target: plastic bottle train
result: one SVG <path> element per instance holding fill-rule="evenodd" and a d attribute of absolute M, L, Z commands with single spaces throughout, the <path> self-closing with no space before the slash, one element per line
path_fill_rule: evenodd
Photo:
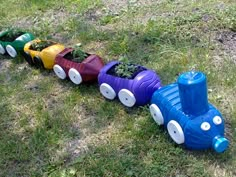
<path fill-rule="evenodd" d="M 150 111 L 152 116 L 156 123 L 160 125 L 164 125 L 172 139 L 178 144 L 184 144 L 187 148 L 200 150 L 204 149 L 213 148 L 217 152 L 222 152 L 226 150 L 230 142 L 224 137 L 224 121 L 219 111 L 212 105 L 208 103 L 207 92 L 207 84 L 206 77 L 203 73 L 199 72 L 190 71 L 180 75 L 176 83 L 171 84 L 161 88 L 154 92 L 151 100 Z"/>
<path fill-rule="evenodd" d="M 32 46 L 43 41 L 35 38 L 31 33 L 25 33 L 9 42 L 3 40 L 7 32 L 0 32 L 0 54 L 8 53 L 12 57 L 16 57 L 18 53 L 22 53 L 28 63 L 39 68 L 53 69 L 56 75 L 61 79 L 69 78 L 74 84 L 80 84 L 83 82 L 89 82 L 98 80 L 100 93 L 106 98 L 112 100 L 118 97 L 122 104 L 128 107 L 144 105 L 151 101 L 150 110 L 152 117 L 158 125 L 163 125 L 167 129 L 170 136 L 177 144 L 183 144 L 188 148 L 198 150 L 212 148 L 217 152 L 223 152 L 229 147 L 229 142 L 224 136 L 224 121 L 219 111 L 212 105 L 208 103 L 207 92 L 207 85 L 206 76 L 200 72 L 187 72 L 180 75 L 177 82 L 166 86 L 162 87 L 160 78 L 155 71 L 151 70 L 139 65 L 135 65 L 137 70 L 130 78 L 124 78 L 114 75 L 114 69 L 121 63 L 117 61 L 113 61 L 104 66 L 102 59 L 96 55 L 86 53 L 85 59 L 80 62 L 74 61 L 70 58 L 73 48 L 65 48 L 64 45 L 51 41 L 44 41 L 50 45 L 42 49 L 36 51 Z"/>

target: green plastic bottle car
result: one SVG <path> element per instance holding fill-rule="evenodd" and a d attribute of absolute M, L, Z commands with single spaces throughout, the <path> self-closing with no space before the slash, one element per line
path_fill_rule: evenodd
<path fill-rule="evenodd" d="M 12 57 L 16 57 L 19 53 L 23 52 L 24 46 L 27 42 L 32 41 L 34 38 L 33 34 L 27 32 L 23 32 L 18 30 L 19 31 L 14 30 L 10 29 L 12 30 L 7 30 L 0 32 L 0 54 L 5 54 L 6 52 Z"/>

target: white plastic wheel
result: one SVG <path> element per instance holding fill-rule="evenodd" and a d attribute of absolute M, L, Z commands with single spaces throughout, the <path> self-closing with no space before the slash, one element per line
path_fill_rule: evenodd
<path fill-rule="evenodd" d="M 100 91 L 103 96 L 108 99 L 113 100 L 116 96 L 116 94 L 114 90 L 111 86 L 106 83 L 104 83 L 100 85 Z"/>
<path fill-rule="evenodd" d="M 3 46 L 0 44 L 0 54 L 5 54 L 5 50 Z"/>
<path fill-rule="evenodd" d="M 57 64 L 53 66 L 53 69 L 56 75 L 61 79 L 65 79 L 66 78 L 66 74 L 62 67 Z"/>
<path fill-rule="evenodd" d="M 79 84 L 82 82 L 82 78 L 80 74 L 76 69 L 72 68 L 69 70 L 69 77 L 70 79 L 73 83 L 78 85 Z"/>
<path fill-rule="evenodd" d="M 156 104 L 151 104 L 149 108 L 150 110 L 150 112 L 153 118 L 158 125 L 163 125 L 164 123 L 164 119 L 162 114 L 159 108 Z"/>
<path fill-rule="evenodd" d="M 7 45 L 6 48 L 7 52 L 10 56 L 14 58 L 15 57 L 17 56 L 17 51 L 14 49 L 15 48 L 10 45 Z"/>
<path fill-rule="evenodd" d="M 176 121 L 172 120 L 167 124 L 167 129 L 169 134 L 174 141 L 178 144 L 180 144 L 184 143 L 185 139 L 183 131 L 181 127 Z"/>
<path fill-rule="evenodd" d="M 133 93 L 126 89 L 123 89 L 119 91 L 118 95 L 119 99 L 122 103 L 123 104 L 128 107 L 130 107 L 134 106 L 135 102 L 136 104 L 136 99 L 133 94 Z"/>

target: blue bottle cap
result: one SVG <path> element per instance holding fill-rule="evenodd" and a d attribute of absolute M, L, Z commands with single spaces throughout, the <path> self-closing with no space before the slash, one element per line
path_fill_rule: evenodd
<path fill-rule="evenodd" d="M 205 73 L 204 75 L 202 72 L 192 71 L 188 71 L 190 72 L 186 72 L 180 75 L 178 79 L 178 83 L 186 85 L 195 84 L 200 83 L 206 79 Z"/>
<path fill-rule="evenodd" d="M 207 112 L 209 109 L 207 94 L 207 80 L 205 74 L 201 72 L 193 71 L 189 71 L 180 75 L 177 82 L 178 82 L 179 93 L 183 112 L 188 115 L 191 115 L 198 116 Z"/>
<path fill-rule="evenodd" d="M 215 137 L 213 141 L 213 147 L 215 151 L 219 153 L 223 152 L 228 148 L 229 144 L 229 142 L 226 138 L 222 137 Z"/>

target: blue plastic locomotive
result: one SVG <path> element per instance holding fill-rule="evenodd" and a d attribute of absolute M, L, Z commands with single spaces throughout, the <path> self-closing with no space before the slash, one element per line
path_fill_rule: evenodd
<path fill-rule="evenodd" d="M 206 77 L 203 73 L 199 72 L 190 71 L 180 75 L 176 83 L 171 84 L 161 88 L 161 89 L 155 91 L 152 97 L 150 108 L 151 115 L 157 124 L 162 125 L 167 129 L 170 136 L 177 144 L 183 144 L 189 149 L 203 150 L 204 149 L 213 148 L 217 152 L 223 152 L 228 148 L 229 142 L 224 136 L 224 121 L 220 112 L 212 105 L 208 103 L 207 92 L 207 82 Z"/>

